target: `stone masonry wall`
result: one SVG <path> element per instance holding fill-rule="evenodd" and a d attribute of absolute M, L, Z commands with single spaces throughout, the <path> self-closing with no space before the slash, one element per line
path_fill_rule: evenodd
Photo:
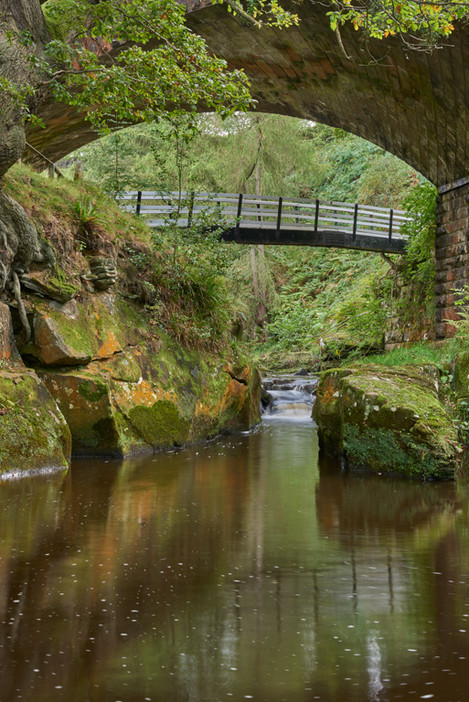
<path fill-rule="evenodd" d="M 388 320 L 385 335 L 385 350 L 390 350 L 394 348 L 409 345 L 416 342 L 435 339 L 435 321 L 433 311 L 427 309 L 426 305 L 421 300 L 422 295 L 415 285 L 404 283 L 402 276 L 398 276 L 394 283 L 394 298 L 402 302 L 397 306 L 394 316 Z"/>
<path fill-rule="evenodd" d="M 441 339 L 454 335 L 455 328 L 451 321 L 457 319 L 457 308 L 453 305 L 458 296 L 454 291 L 460 289 L 469 284 L 469 182 L 445 192 L 440 192 L 437 205 L 437 230 L 435 246 L 436 262 L 436 283 L 435 287 L 436 307 L 436 337 Z"/>

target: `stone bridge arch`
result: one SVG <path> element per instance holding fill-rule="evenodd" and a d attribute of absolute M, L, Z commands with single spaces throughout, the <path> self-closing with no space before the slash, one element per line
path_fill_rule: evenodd
<path fill-rule="evenodd" d="M 454 318 L 453 289 L 469 282 L 469 87 L 466 76 L 469 59 L 469 26 L 457 27 L 444 47 L 431 53 L 405 51 L 398 38 L 370 41 L 368 47 L 361 45 L 359 33 L 349 26 L 342 28 L 342 39 L 346 55 L 329 26 L 325 6 L 317 0 L 306 0 L 291 7 L 300 17 L 300 26 L 282 30 L 264 28 L 260 30 L 227 13 L 224 7 L 205 0 L 187 0 L 189 25 L 206 40 L 213 51 L 226 59 L 230 68 L 244 68 L 252 83 L 252 91 L 259 111 L 283 114 L 314 120 L 338 127 L 376 143 L 408 163 L 440 188 L 436 252 L 437 262 L 437 336 L 444 336 L 451 331 L 445 319 Z M 47 129 L 30 129 L 27 136 L 29 142 L 52 160 L 56 160 L 97 137 L 82 118 L 69 107 L 49 101 L 44 103 L 39 113 Z"/>
<path fill-rule="evenodd" d="M 260 30 L 227 13 L 225 8 L 205 0 L 194 3 L 188 0 L 188 24 L 206 40 L 215 53 L 225 58 L 230 68 L 243 68 L 252 82 L 252 91 L 259 111 L 311 119 L 338 127 L 376 143 L 408 163 L 439 187 L 467 175 L 469 156 L 469 88 L 466 84 L 465 67 L 469 58 L 469 28 L 456 30 L 447 41 L 449 45 L 432 53 L 405 51 L 398 38 L 370 41 L 368 53 L 360 42 L 360 35 L 349 26 L 342 28 L 342 41 L 349 58 L 345 56 L 329 24 L 324 4 L 315 0 L 307 0 L 291 6 L 300 16 L 300 26 L 282 30 L 264 27 Z M 49 100 L 39 110 L 47 129 L 33 128 L 28 129 L 28 141 L 51 159 L 57 160 L 79 146 L 95 139 L 96 135 L 74 110 Z"/>

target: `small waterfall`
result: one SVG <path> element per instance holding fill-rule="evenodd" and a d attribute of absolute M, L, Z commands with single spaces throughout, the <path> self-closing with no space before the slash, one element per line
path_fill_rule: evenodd
<path fill-rule="evenodd" d="M 264 418 L 286 418 L 284 417 L 303 419 L 311 417 L 312 407 L 315 398 L 313 394 L 318 382 L 318 378 L 314 376 L 296 374 L 294 375 L 286 375 L 264 378 L 262 385 L 262 414 Z"/>

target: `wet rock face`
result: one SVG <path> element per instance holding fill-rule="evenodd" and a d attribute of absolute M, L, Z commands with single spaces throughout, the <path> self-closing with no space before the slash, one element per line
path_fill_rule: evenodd
<path fill-rule="evenodd" d="M 84 455 L 107 455 L 122 456 L 176 446 L 211 437 L 223 431 L 247 430 L 259 421 L 260 393 L 260 379 L 258 373 L 243 363 L 233 362 L 220 363 L 220 357 L 200 357 L 199 352 L 191 352 L 164 338 L 159 338 L 138 309 L 126 304 L 123 300 L 107 292 L 85 294 L 64 304 L 35 298 L 29 300 L 29 313 L 33 320 L 31 341 L 21 347 L 22 353 L 38 368 L 37 372 L 56 401 L 71 431 L 74 453 Z"/>
<path fill-rule="evenodd" d="M 124 456 L 142 452 L 184 445 L 193 441 L 209 438 L 222 431 L 248 429 L 258 421 L 260 381 L 257 374 L 245 368 L 242 377 L 235 379 L 226 371 L 207 361 L 200 363 L 196 381 L 192 372 L 195 358 L 188 352 L 170 350 L 150 342 L 133 349 L 128 349 L 106 360 L 96 361 L 81 369 L 40 371 L 40 375 L 50 392 L 55 397 L 72 433 L 74 453 L 84 455 L 105 455 Z"/>
<path fill-rule="evenodd" d="M 389 368 L 369 365 L 360 367 L 327 371 L 321 377 L 313 414 L 318 425 L 320 445 L 328 454 L 344 456 L 350 468 L 367 469 L 377 472 L 396 473 L 427 479 L 445 479 L 453 477 L 459 464 L 459 449 L 456 432 L 451 418 L 438 398 L 438 370 L 433 366 L 413 366 Z"/>
<path fill-rule="evenodd" d="M 34 372 L 24 369 L 0 371 L 0 473 L 16 473 L 20 471 L 29 471 L 47 468 L 67 468 L 71 454 L 71 436 L 70 431 L 54 399 Z"/>

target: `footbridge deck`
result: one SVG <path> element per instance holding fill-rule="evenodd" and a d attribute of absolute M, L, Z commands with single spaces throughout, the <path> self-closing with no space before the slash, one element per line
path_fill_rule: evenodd
<path fill-rule="evenodd" d="M 406 237 L 401 232 L 401 228 L 409 218 L 405 211 L 341 202 L 223 193 L 132 191 L 121 195 L 118 199 L 123 209 L 145 217 L 150 227 L 156 228 L 171 223 L 184 228 L 210 213 L 216 214 L 222 230 L 221 239 L 242 244 L 291 245 L 343 248 L 392 253 L 400 253 L 405 249 Z"/>

